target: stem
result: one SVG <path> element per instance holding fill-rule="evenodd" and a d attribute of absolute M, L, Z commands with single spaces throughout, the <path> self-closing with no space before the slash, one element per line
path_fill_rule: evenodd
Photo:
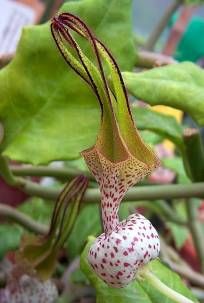
<path fill-rule="evenodd" d="M 182 219 L 178 214 L 175 214 L 174 210 L 170 207 L 167 202 L 163 200 L 159 201 L 161 200 L 157 201 L 154 201 L 154 203 L 149 203 L 149 201 L 140 201 L 135 203 L 135 207 L 143 207 L 147 208 L 153 212 L 159 214 L 157 215 L 162 216 L 164 221 L 170 221 L 183 226 L 187 226 L 187 221 Z"/>
<path fill-rule="evenodd" d="M 148 186 L 140 186 L 132 188 L 128 191 L 124 198 L 124 201 L 154 200 L 157 199 L 167 199 L 197 197 L 201 198 L 204 197 L 204 181 L 203 183 L 181 184 L 160 185 Z M 19 186 L 23 191 L 32 196 L 38 196 L 47 199 L 54 200 L 59 196 L 60 190 L 39 185 L 39 184 L 21 179 L 21 185 Z M 84 202 L 93 203 L 100 201 L 100 194 L 98 189 L 88 189 L 85 194 L 83 200 Z"/>
<path fill-rule="evenodd" d="M 144 186 L 140 186 L 133 188 L 131 188 L 125 197 L 124 200 L 132 201 L 141 200 L 145 200 L 166 199 L 170 199 L 186 197 L 204 197 L 204 183 L 194 183 L 192 184 L 176 184 L 164 185 Z"/>
<path fill-rule="evenodd" d="M 23 166 L 25 165 L 19 166 L 13 165 L 9 167 L 11 168 L 10 169 L 15 176 L 37 176 L 42 177 L 47 176 L 51 177 L 60 178 L 68 180 L 72 179 L 77 176 L 82 174 L 88 177 L 93 180 L 95 180 L 94 179 L 89 172 L 85 172 L 78 170 L 74 168 L 67 168 L 69 169 L 63 168 L 58 168 L 43 166 Z"/>
<path fill-rule="evenodd" d="M 195 197 L 204 197 L 204 183 L 193 183 L 195 184 L 179 185 L 167 185 L 145 186 L 139 186 L 135 188 L 130 189 L 123 200 L 127 201 L 134 201 L 149 200 L 173 198 Z M 19 186 L 23 191 L 32 196 L 38 196 L 45 199 L 56 200 L 61 190 L 42 186 L 36 183 L 22 179 L 21 179 L 21 185 Z M 27 217 L 24 214 L 19 220 L 19 212 L 14 210 L 7 206 L 0 206 L 0 214 L 7 216 L 9 218 L 13 218 L 17 222 L 23 225 L 27 228 L 38 233 L 43 233 L 41 227 L 39 231 L 35 228 L 37 224 L 27 224 L 27 220 L 23 220 Z M 100 195 L 99 190 L 95 189 L 88 189 L 85 194 L 83 201 L 89 203 L 95 203 L 100 201 Z M 179 222 L 176 223 L 185 224 L 183 221 Z M 170 221 L 172 216 L 169 216 Z"/>
<path fill-rule="evenodd" d="M 19 179 L 14 176 L 10 169 L 8 165 L 8 161 L 7 158 L 1 155 L 0 156 L 0 176 L 4 179 L 6 183 L 12 186 L 16 186 L 20 185 L 19 183 Z"/>
<path fill-rule="evenodd" d="M 177 63 L 176 59 L 175 61 L 171 56 L 168 56 L 163 54 L 146 51 L 139 51 L 137 55 L 136 66 L 136 67 L 145 68 L 153 68 L 157 66 L 161 66 Z"/>
<path fill-rule="evenodd" d="M 186 170 L 187 171 L 189 176 L 193 182 L 200 182 L 204 180 L 204 146 L 203 144 L 201 135 L 198 129 L 190 128 L 188 128 L 184 130 L 184 132 L 183 136 L 185 147 L 183 157 Z"/>
<path fill-rule="evenodd" d="M 28 181 L 22 178 L 21 180 L 21 184 L 19 187 L 21 190 L 31 196 L 35 196 L 40 197 L 46 199 L 52 200 L 56 200 L 60 193 L 62 189 L 56 189 L 44 186 L 42 186 L 37 183 L 31 182 L 33 181 Z"/>
<path fill-rule="evenodd" d="M 164 294 L 165 296 L 169 298 L 175 302 L 180 303 L 193 303 L 193 301 L 187 298 L 181 294 L 170 288 L 160 280 L 152 273 L 146 268 L 141 272 L 141 276 L 147 280 L 150 284 L 160 292 Z"/>
<path fill-rule="evenodd" d="M 42 234 L 42 235 L 46 234 L 48 230 L 48 226 L 38 223 L 34 220 L 28 216 L 22 213 L 18 210 L 10 206 L 3 204 L 0 203 L 0 217 L 4 218 L 5 219 L 11 220 L 22 226 L 30 231 L 35 233 L 38 234 Z M 176 218 L 171 217 L 171 219 L 169 216 L 169 221 L 172 221 L 177 223 L 178 224 L 182 225 L 186 225 L 186 222 L 183 221 Z M 138 205 L 142 205 L 145 206 L 150 203 L 146 202 L 145 204 L 141 204 L 144 202 L 142 202 Z"/>
<path fill-rule="evenodd" d="M 194 285 L 200 286 L 200 287 L 204 288 L 204 275 L 194 271 L 179 255 L 172 247 L 166 244 L 164 240 L 160 236 L 161 250 L 161 257 L 163 261 L 169 265 L 172 270 L 176 272 L 181 276 L 188 280 Z"/>
<path fill-rule="evenodd" d="M 187 221 L 182 219 L 178 214 L 176 214 L 172 207 L 165 201 L 157 201 L 157 205 L 159 209 L 163 211 L 163 213 L 166 218 L 166 219 L 179 225 L 187 226 L 185 225 L 187 225 Z"/>
<path fill-rule="evenodd" d="M 157 25 L 153 30 L 148 39 L 145 46 L 145 50 L 153 50 L 159 38 L 163 31 L 166 27 L 171 17 L 179 7 L 181 5 L 182 1 L 180 0 L 174 0 L 167 8 L 162 17 Z"/>
<path fill-rule="evenodd" d="M 202 139 L 200 134 L 197 129 L 186 129 L 184 135 L 185 150 L 184 157 L 184 161 L 192 181 L 199 181 L 203 179 L 204 169 L 204 149 Z M 189 226 L 193 240 L 194 245 L 199 259 L 201 268 L 201 272 L 204 273 L 204 244 L 202 240 L 203 232 L 200 224 L 197 219 L 197 209 L 195 205 L 194 206 L 194 201 L 189 199 L 189 200 L 186 204 L 186 210 L 188 218 Z"/>
<path fill-rule="evenodd" d="M 19 224 L 29 230 L 37 234 L 46 234 L 47 230 L 48 232 L 48 227 L 42 224 L 38 223 L 34 220 L 32 219 L 28 216 L 15 209 L 14 208 L 7 205 L 1 204 L 0 205 L 0 217 L 2 217 L 8 219 L 13 219 L 11 220 Z"/>
<path fill-rule="evenodd" d="M 194 204 L 194 201 L 189 199 L 190 200 L 185 203 L 187 213 L 189 226 L 191 233 L 198 257 L 200 262 L 201 268 L 202 273 L 204 273 L 204 243 L 202 240 L 203 236 L 203 232 L 201 226 L 197 220 L 197 213 L 196 208 Z"/>

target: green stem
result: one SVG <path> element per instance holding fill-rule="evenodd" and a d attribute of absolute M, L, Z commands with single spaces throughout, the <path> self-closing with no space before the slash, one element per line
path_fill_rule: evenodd
<path fill-rule="evenodd" d="M 135 201 L 144 200 L 167 199 L 181 198 L 198 197 L 204 197 L 204 183 L 194 183 L 192 184 L 176 184 L 166 185 L 144 186 L 138 186 L 130 189 L 126 195 L 123 201 Z M 23 191 L 32 196 L 38 196 L 47 199 L 54 200 L 59 196 L 60 190 L 42 186 L 36 183 L 22 179 L 21 180 L 21 186 L 19 186 Z M 89 203 L 94 203 L 100 201 L 100 194 L 98 189 L 88 189 L 85 194 L 83 201 Z"/>
<path fill-rule="evenodd" d="M 49 228 L 49 227 L 43 224 L 38 223 L 34 220 L 28 216 L 22 213 L 18 210 L 10 206 L 3 204 L 0 203 L 0 217 L 2 217 L 18 224 L 22 226 L 28 230 L 37 234 L 42 234 L 42 235 L 46 234 Z M 168 218 L 170 222 L 171 221 L 181 225 L 186 225 L 186 222 L 181 220 L 180 218 L 173 218 L 172 216 Z M 149 204 L 152 209 L 152 204 L 147 201 L 143 202 L 139 202 L 136 206 L 146 206 Z M 154 206 L 152 210 L 155 210 Z"/>
<path fill-rule="evenodd" d="M 19 179 L 14 176 L 9 167 L 7 158 L 2 156 L 1 154 L 0 157 L 0 176 L 4 179 L 6 183 L 12 186 L 18 186 L 19 184 Z"/>
<path fill-rule="evenodd" d="M 31 196 L 35 196 L 50 200 L 56 200 L 60 193 L 62 189 L 57 189 L 44 186 L 38 184 L 31 181 L 28 181 L 22 178 L 21 181 L 22 181 L 20 186 L 19 187 L 21 190 Z"/>
<path fill-rule="evenodd" d="M 130 189 L 126 195 L 124 200 L 129 201 L 147 200 L 164 199 L 182 198 L 197 197 L 204 197 L 204 183 L 195 183 L 193 184 L 176 184 L 166 185 L 144 186 L 136 187 Z M 34 182 L 28 181 L 23 178 L 16 178 L 13 174 L 8 166 L 6 159 L 2 157 L 0 157 L 1 174 L 8 184 L 17 187 L 21 188 L 24 192 L 32 196 L 38 196 L 47 199 L 56 200 L 60 192 L 60 190 L 55 189 L 42 186 Z M 84 201 L 89 202 L 96 202 L 100 201 L 100 192 L 96 189 L 88 189 L 84 197 Z M 43 168 L 44 172 L 49 168 Z"/>
<path fill-rule="evenodd" d="M 163 54 L 147 51 L 139 51 L 137 55 L 136 62 L 136 67 L 145 68 L 153 68 L 157 66 L 162 66 L 172 64 L 178 62 L 171 57 Z"/>
<path fill-rule="evenodd" d="M 37 176 L 42 177 L 47 176 L 62 179 L 70 180 L 79 175 L 82 174 L 90 178 L 91 179 L 93 179 L 92 175 L 88 172 L 84 172 L 80 170 L 74 168 L 68 167 L 70 168 L 57 168 L 46 166 L 23 166 L 25 165 L 17 166 L 14 165 L 10 166 L 10 169 L 15 176 Z"/>
<path fill-rule="evenodd" d="M 135 207 L 144 207 L 159 215 L 157 216 L 161 217 L 162 215 L 163 219 L 163 220 L 173 222 L 179 225 L 185 226 L 187 225 L 187 221 L 183 220 L 178 214 L 175 214 L 174 210 L 169 206 L 167 202 L 163 200 L 158 200 L 160 201 L 154 201 L 154 203 L 149 203 L 149 201 L 140 201 L 135 203 Z"/>
<path fill-rule="evenodd" d="M 48 230 L 48 227 L 42 224 L 38 223 L 34 220 L 28 216 L 22 213 L 16 209 L 7 205 L 1 204 L 0 205 L 0 217 L 3 217 L 4 219 L 8 219 L 13 221 L 19 224 L 29 230 L 37 234 L 46 234 Z"/>
<path fill-rule="evenodd" d="M 153 50 L 157 42 L 163 31 L 166 27 L 171 17 L 176 11 L 178 9 L 182 2 L 181 0 L 174 0 L 167 8 L 162 17 L 157 25 L 153 30 L 148 39 L 145 46 L 145 50 Z"/>
<path fill-rule="evenodd" d="M 193 182 L 200 182 L 204 181 L 204 146 L 203 144 L 201 135 L 198 129 L 191 128 L 187 128 L 184 132 L 184 135 L 183 135 L 185 147 L 183 155 L 185 168 L 189 176 Z"/>
<path fill-rule="evenodd" d="M 193 301 L 187 298 L 181 294 L 170 288 L 160 280 L 152 273 L 146 268 L 141 272 L 141 277 L 145 278 L 150 284 L 160 292 L 175 302 L 180 303 L 193 303 Z"/>
<path fill-rule="evenodd" d="M 204 148 L 202 140 L 200 133 L 198 129 L 193 129 L 187 128 L 189 129 L 185 129 L 184 136 L 185 149 L 184 150 L 184 157 L 183 157 L 186 170 L 189 176 L 193 182 L 198 182 L 204 180 Z M 201 240 L 203 236 L 202 228 L 200 223 L 197 219 L 197 208 L 193 200 L 189 199 L 185 204 L 186 206 L 186 210 L 188 218 L 189 226 L 193 240 L 194 245 L 199 259 L 202 273 L 204 273 L 204 244 Z"/>
<path fill-rule="evenodd" d="M 197 219 L 197 209 L 193 200 L 189 199 L 185 204 L 188 218 L 188 222 L 191 233 L 198 257 L 200 262 L 201 268 L 202 273 L 204 273 L 204 242 L 202 241 L 203 235 L 203 233 L 201 225 Z"/>

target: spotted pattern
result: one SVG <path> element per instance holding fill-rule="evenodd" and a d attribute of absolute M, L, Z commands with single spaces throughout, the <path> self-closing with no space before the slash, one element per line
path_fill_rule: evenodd
<path fill-rule="evenodd" d="M 51 280 L 41 281 L 35 277 L 30 276 L 26 274 L 21 275 L 18 279 L 12 278 L 9 280 L 5 289 L 0 289 L 0 302 L 3 303 L 55 303 L 58 296 L 57 288 Z"/>
<path fill-rule="evenodd" d="M 139 214 L 134 214 L 118 224 L 115 229 L 107 234 L 104 233 L 97 238 L 91 247 L 88 255 L 88 259 L 92 267 L 99 277 L 110 286 L 118 288 L 124 287 L 132 281 L 136 276 L 138 269 L 149 261 L 158 257 L 160 249 L 160 243 L 157 231 L 155 229 L 149 220 Z"/>
<path fill-rule="evenodd" d="M 129 157 L 124 161 L 114 163 L 105 158 L 98 150 L 97 146 L 94 146 L 93 148 L 83 151 L 82 154 L 85 159 L 88 166 L 94 176 L 99 184 L 101 195 L 102 217 L 104 228 L 105 233 L 109 232 L 110 230 L 114 230 L 119 221 L 118 216 L 118 211 L 120 203 L 129 187 L 132 186 L 151 173 L 154 168 L 158 166 L 158 162 L 156 160 L 151 167 L 135 158 L 129 154 Z"/>

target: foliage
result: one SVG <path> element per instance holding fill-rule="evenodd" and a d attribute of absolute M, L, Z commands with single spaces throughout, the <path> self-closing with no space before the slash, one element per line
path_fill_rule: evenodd
<path fill-rule="evenodd" d="M 7 252 L 10 251 L 15 250 L 18 248 L 21 236 L 22 236 L 23 232 L 22 228 L 18 226 L 6 224 L 0 226 L 0 259 L 2 259 Z"/>
<path fill-rule="evenodd" d="M 139 99 L 143 100 L 152 105 L 156 105 L 160 104 L 174 107 L 186 112 L 200 125 L 204 125 L 204 92 L 203 88 L 204 80 L 204 73 L 201 68 L 192 63 L 187 62 L 183 63 L 173 64 L 163 67 L 156 68 L 151 70 L 139 73 L 122 73 L 129 92 Z"/>
<path fill-rule="evenodd" d="M 97 235 L 101 232 L 101 225 L 99 213 L 99 209 L 98 205 L 94 204 L 95 205 L 89 204 L 91 205 L 87 205 L 81 210 L 74 227 L 72 232 L 66 244 L 67 251 L 70 258 L 73 258 L 80 254 L 87 238 L 90 234 Z M 89 219 L 92 218 L 91 220 Z M 83 230 L 82 228 L 83 225 Z"/>
<path fill-rule="evenodd" d="M 165 114 L 159 113 L 148 108 L 142 107 L 133 107 L 132 110 L 135 121 L 138 128 L 142 130 L 142 129 L 154 131 L 164 138 L 168 138 L 171 141 L 181 149 L 183 148 L 182 129 L 181 125 L 177 122 L 175 118 L 171 116 Z"/>
<path fill-rule="evenodd" d="M 98 107 L 94 97 L 83 82 L 75 76 L 72 71 L 68 71 L 51 38 L 49 21 L 47 24 L 25 28 L 22 35 L 15 58 L 8 66 L 0 71 L 0 115 L 5 131 L 5 136 L 1 148 L 4 154 L 15 160 L 36 164 L 49 162 L 53 160 L 66 159 L 73 159 L 79 157 L 79 152 L 93 144 L 98 129 L 99 117 Z M 134 38 L 131 27 L 131 0 L 124 1 L 118 6 L 116 0 L 97 0 L 86 0 L 67 3 L 62 7 L 62 11 L 69 11 L 83 18 L 90 27 L 94 28 L 95 34 L 109 46 L 123 70 L 132 69 L 135 59 Z M 123 41 L 118 38 L 123 35 L 128 38 Z"/>

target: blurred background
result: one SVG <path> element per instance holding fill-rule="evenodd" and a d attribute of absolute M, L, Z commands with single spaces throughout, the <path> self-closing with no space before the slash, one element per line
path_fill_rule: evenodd
<path fill-rule="evenodd" d="M 3 56 L 8 56 L 15 52 L 15 49 L 23 26 L 35 23 L 41 23 L 50 19 L 56 12 L 64 1 L 60 0 L 1 0 L 0 21 L 0 58 Z M 191 5 L 184 9 L 185 20 L 183 26 L 181 36 L 172 54 L 177 60 L 182 61 L 188 60 L 191 61 L 198 62 L 202 65 L 204 53 L 204 43 L 202 38 L 204 33 L 204 10 L 203 6 L 195 6 Z M 136 39 L 142 44 L 151 32 L 151 30 L 155 27 L 167 8 L 171 5 L 172 1 L 168 0 L 133 0 L 133 23 L 136 35 Z M 172 28 L 176 21 L 181 18 L 180 14 L 183 9 L 182 6 L 171 19 L 159 39 L 156 45 L 156 51 L 162 51 Z M 12 23 L 10 21 L 12 17 Z"/>

